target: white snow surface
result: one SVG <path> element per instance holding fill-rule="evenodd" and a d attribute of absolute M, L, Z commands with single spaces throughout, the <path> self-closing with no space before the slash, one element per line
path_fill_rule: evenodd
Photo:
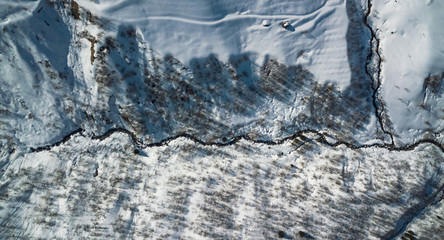
<path fill-rule="evenodd" d="M 47 3 L 52 1 L 0 1 L 0 25 L 4 34 L 0 43 L 0 93 L 5 96 L 1 104 L 2 109 L 15 116 L 1 117 L 19 143 L 39 145 L 50 142 L 78 127 L 89 129 L 80 120 L 83 110 L 89 114 L 111 100 L 112 92 L 103 98 L 99 97 L 100 87 L 96 80 L 97 62 L 92 63 L 105 37 L 117 35 L 121 28 L 128 26 L 135 27 L 139 49 L 150 49 L 139 53 L 143 57 L 153 54 L 160 58 L 171 54 L 187 67 L 191 61 L 214 56 L 223 63 L 230 63 L 233 56 L 247 55 L 258 70 L 267 58 L 275 59 L 287 66 L 302 65 L 312 73 L 315 81 L 321 84 L 332 82 L 342 91 L 351 85 L 351 62 L 357 60 L 349 59 L 346 36 L 350 26 L 345 1 L 338 0 L 294 1 L 236 1 L 230 0 L 208 1 L 100 1 L 78 0 L 82 16 L 86 16 L 84 9 L 91 15 L 107 22 L 105 27 L 81 19 L 76 21 L 70 14 L 69 6 L 72 2 L 67 1 L 65 8 L 51 9 Z M 386 103 L 386 111 L 393 125 L 393 131 L 397 140 L 407 143 L 428 133 L 440 133 L 444 128 L 444 109 L 442 76 L 444 72 L 444 37 L 440 28 L 444 7 L 441 1 L 419 1 L 377 1 L 372 5 L 371 24 L 381 42 L 379 52 L 382 57 L 381 88 L 378 96 Z M 264 112 L 272 110 L 269 118 L 291 122 L 305 110 L 301 108 L 303 101 L 298 101 L 295 105 L 276 103 L 267 99 L 268 104 L 258 111 Z M 260 120 L 263 116 L 224 116 L 223 109 L 212 108 L 214 115 L 251 130 L 249 123 Z M 435 89 L 425 86 L 424 79 L 429 76 L 441 76 Z M 279 138 L 279 127 L 267 127 L 258 131 Z M 374 142 L 377 133 L 357 132 L 371 137 L 359 137 L 363 143 Z M 142 60 L 125 57 L 120 64 L 139 64 Z M 133 102 L 122 101 L 118 96 L 115 105 L 132 107 Z M 372 115 L 372 122 L 364 123 L 366 129 L 377 127 Z M 291 27 L 282 28 L 281 21 L 290 21 Z M 122 119 L 113 119 L 113 124 L 121 126 Z M 82 111 L 66 113 L 67 109 L 78 109 Z M 262 25 L 264 19 L 272 24 L 267 27 Z M 93 37 L 99 42 L 95 45 L 90 42 Z"/>
<path fill-rule="evenodd" d="M 406 220 L 404 213 L 430 198 L 443 184 L 443 155 L 436 146 L 425 144 L 412 151 L 392 151 L 382 148 L 351 149 L 345 146 L 331 147 L 319 143 L 309 133 L 304 138 L 274 146 L 253 143 L 242 140 L 230 146 L 204 146 L 182 137 L 158 147 L 139 148 L 126 134 L 116 133 L 101 141 L 95 140 L 77 134 L 64 144 L 46 151 L 35 153 L 14 153 L 9 156 L 9 162 L 1 171 L 0 186 L 5 186 L 7 192 L 0 192 L 0 216 L 6 219 L 0 232 L 0 238 L 7 239 L 13 237 L 29 239 L 39 238 L 82 239 L 277 239 L 278 231 L 284 231 L 287 236 L 294 238 L 301 236 L 317 239 L 381 239 L 391 230 L 403 224 Z"/>
<path fill-rule="evenodd" d="M 261 66 L 266 56 L 273 58 L 289 66 L 301 64 L 309 69 L 320 83 L 332 82 L 343 88 L 348 86 L 350 78 L 350 70 L 348 65 L 346 35 L 348 23 L 344 0 L 309 0 L 295 1 L 285 0 L 281 1 L 257 0 L 214 0 L 210 1 L 202 0 L 185 1 L 165 0 L 122 0 L 118 1 L 106 0 L 93 3 L 87 0 L 78 0 L 79 5 L 91 10 L 93 14 L 108 19 L 117 25 L 130 25 L 135 26 L 139 29 L 147 43 L 161 55 L 171 54 L 187 65 L 193 58 L 202 58 L 214 54 L 224 62 L 228 62 L 231 56 L 247 53 L 251 54 L 257 65 Z M 285 19 L 292 25 L 285 30 L 280 25 Z M 262 20 L 271 20 L 271 27 L 262 26 Z"/>
<path fill-rule="evenodd" d="M 442 193 L 444 164 L 442 150 L 430 143 L 420 144 L 412 150 L 399 151 L 377 146 L 359 148 L 344 144 L 334 147 L 322 142 L 318 134 L 308 134 L 277 144 L 256 143 L 243 139 L 225 146 L 207 145 L 182 137 L 154 147 L 141 147 L 127 134 L 116 132 L 101 140 L 91 138 L 113 127 L 127 128 L 147 144 L 185 132 L 209 142 L 221 142 L 243 134 L 252 138 L 277 140 L 305 128 L 317 130 L 333 143 L 338 139 L 351 144 L 381 144 L 389 139 L 381 133 L 372 105 L 370 80 L 363 76 L 367 51 L 368 32 L 358 24 L 350 27 L 345 0 L 256 1 L 252 0 L 185 1 L 159 0 L 78 0 L 78 17 L 72 1 L 40 0 L 18 1 L 0 0 L 0 169 L 0 238 L 171 239 L 276 239 L 280 230 L 290 238 L 380 239 L 408 222 L 413 210 L 438 216 L 443 204 L 424 210 L 420 207 Z M 442 0 L 386 1 L 374 1 L 371 16 L 371 24 L 381 42 L 379 52 L 383 58 L 380 96 L 384 101 L 398 141 L 412 143 L 427 131 L 438 132 L 443 129 L 442 77 L 435 77 L 426 87 L 423 80 L 429 76 L 441 76 L 443 63 Z M 38 151 L 29 148 L 53 143 L 79 127 L 86 129 L 60 144 Z M 245 69 L 260 70 L 267 57 L 274 60 L 264 71 L 270 78 L 253 78 Z M 416 232 L 424 225 L 441 228 L 423 216 L 408 226 Z M 206 71 L 195 71 L 188 66 L 193 59 L 204 59 L 198 64 Z M 214 66 L 222 66 L 219 74 L 211 75 Z M 292 25 L 284 29 L 280 26 L 281 21 L 289 21 Z M 107 36 L 118 46 L 107 45 Z M 103 68 L 109 68 L 102 77 L 98 72 Z M 158 75 L 144 76 L 144 70 Z M 263 20 L 269 21 L 271 26 L 262 26 Z M 360 14 L 353 19 L 360 24 Z M 330 81 L 337 86 L 322 85 Z M 348 30 L 354 33 L 346 39 Z"/>
<path fill-rule="evenodd" d="M 425 132 L 440 132 L 444 130 L 444 101 L 443 97 L 444 49 L 444 33 L 441 28 L 444 21 L 444 2 L 439 0 L 391 1 L 375 1 L 371 18 L 381 43 L 380 52 L 382 59 L 382 79 L 381 96 L 386 103 L 389 116 L 400 141 L 406 142 L 419 137 Z M 437 76 L 439 80 L 438 95 L 425 88 L 424 80 L 429 76 Z"/>
<path fill-rule="evenodd" d="M 0 116 L 8 144 L 13 142 L 28 146 L 40 146 L 58 141 L 66 134 L 80 127 L 91 133 L 100 134 L 112 127 L 118 126 L 130 129 L 151 141 L 155 141 L 185 132 L 192 128 L 204 129 L 182 119 L 194 119 L 200 112 L 211 121 L 225 125 L 225 130 L 203 136 L 219 138 L 223 135 L 238 135 L 256 132 L 263 138 L 281 138 L 303 129 L 322 128 L 326 125 L 330 114 L 336 114 L 336 129 L 341 128 L 342 121 L 347 121 L 347 109 L 352 109 L 353 123 L 343 123 L 361 143 L 375 142 L 378 136 L 376 123 L 371 115 L 370 79 L 358 74 L 354 79 L 357 87 L 352 86 L 350 66 L 353 60 L 358 71 L 363 71 L 365 51 L 358 53 L 358 60 L 349 59 L 346 35 L 350 29 L 345 1 L 282 1 L 278 3 L 262 1 L 188 1 L 179 3 L 171 1 L 80 1 L 22 1 L 18 2 L 0 1 L 1 28 L 4 34 L 0 41 L 0 93 L 4 96 L 0 107 L 5 114 Z M 266 58 L 278 61 L 264 79 L 257 79 Z M 354 43 L 358 50 L 368 50 L 363 43 L 366 36 L 359 35 Z M 179 60 L 179 64 L 169 67 L 165 59 L 167 55 Z M 211 59 L 222 66 L 221 73 L 213 74 Z M 195 59 L 205 69 L 198 73 L 189 62 Z M 320 98 L 329 93 L 337 97 L 326 105 Z M 105 47 L 107 37 L 120 46 L 112 50 Z M 167 76 L 173 70 L 181 82 L 174 82 Z M 159 92 L 170 98 L 153 103 Z M 189 83 L 197 90 L 193 97 L 185 87 Z M 152 79 L 161 80 L 160 86 L 151 87 Z M 336 84 L 329 91 L 322 90 L 328 83 Z M 292 25 L 284 29 L 279 25 L 284 20 Z M 243 104 L 248 113 L 236 112 Z M 262 26 L 262 20 L 270 20 L 271 26 Z M 214 79 L 223 79 L 216 84 L 217 92 L 213 90 Z M 122 119 L 123 113 L 131 117 L 130 121 Z M 309 106 L 313 101 L 318 109 Z M 345 100 L 347 96 L 358 101 Z M 163 115 L 159 118 L 161 104 Z M 177 103 L 181 97 L 186 101 Z M 196 80 L 197 73 L 203 76 Z M 201 106 L 207 111 L 198 111 Z M 364 97 L 359 99 L 362 90 Z"/>

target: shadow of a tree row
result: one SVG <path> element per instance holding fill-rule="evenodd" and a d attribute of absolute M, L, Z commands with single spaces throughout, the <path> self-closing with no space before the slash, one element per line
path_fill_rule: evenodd
<path fill-rule="evenodd" d="M 153 51 L 143 44 L 135 29 L 131 26 L 121 26 L 115 39 L 109 37 L 104 40 L 97 54 L 98 66 L 96 73 L 96 81 L 100 84 L 99 96 L 107 105 L 104 109 L 96 111 L 92 119 L 104 119 L 109 126 L 120 126 L 132 129 L 141 136 L 158 139 L 184 133 L 201 136 L 202 140 L 242 134 L 250 134 L 254 137 L 268 139 L 272 137 L 266 132 L 275 132 L 278 137 L 290 135 L 296 131 L 307 129 L 328 130 L 342 140 L 352 141 L 355 133 L 364 131 L 373 113 L 371 80 L 365 73 L 366 34 L 362 24 L 359 20 L 362 14 L 354 9 L 348 11 L 350 22 L 347 34 L 349 65 L 352 72 L 350 84 L 345 90 L 341 91 L 333 83 L 319 84 L 313 74 L 300 65 L 286 66 L 271 58 L 267 58 L 263 66 L 257 66 L 252 60 L 253 52 L 230 56 L 228 62 L 222 62 L 216 55 L 211 54 L 206 57 L 192 59 L 187 66 L 169 54 L 161 58 Z M 356 9 L 355 5 L 347 7 Z"/>

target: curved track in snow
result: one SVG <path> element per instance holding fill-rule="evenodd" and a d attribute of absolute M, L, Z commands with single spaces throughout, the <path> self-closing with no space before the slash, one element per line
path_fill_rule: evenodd
<path fill-rule="evenodd" d="M 215 25 L 230 21 L 245 19 L 291 19 L 303 17 L 307 17 L 312 15 L 316 15 L 320 12 L 315 12 L 317 13 L 313 13 L 305 15 L 269 15 L 247 14 L 233 14 L 227 15 L 221 19 L 213 20 L 201 20 L 193 19 L 185 17 L 173 16 L 149 16 L 145 18 L 141 19 L 137 19 L 127 20 L 129 22 L 140 22 L 156 20 L 171 21 L 176 21 L 186 23 L 204 25 L 209 25 L 207 26 Z"/>
<path fill-rule="evenodd" d="M 304 17 L 310 17 L 314 15 L 318 15 L 327 5 L 328 1 L 324 1 L 315 8 L 307 12 L 298 14 L 262 14 L 243 12 L 245 13 L 228 13 L 221 17 L 207 18 L 189 14 L 185 14 L 176 12 L 171 15 L 166 14 L 164 15 L 151 15 L 151 11 L 142 7 L 140 10 L 146 15 L 141 18 L 120 18 L 118 12 L 122 9 L 128 7 L 128 3 L 125 1 L 119 1 L 113 4 L 106 4 L 104 9 L 100 9 L 96 6 L 88 2 L 78 1 L 80 4 L 96 10 L 96 12 L 101 12 L 102 17 L 117 20 L 121 22 L 134 23 L 138 23 L 150 21 L 174 21 L 186 23 L 211 26 L 230 21 L 246 19 L 292 19 Z"/>

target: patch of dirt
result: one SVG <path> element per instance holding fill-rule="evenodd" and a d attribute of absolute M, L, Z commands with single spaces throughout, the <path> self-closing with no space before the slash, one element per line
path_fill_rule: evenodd
<path fill-rule="evenodd" d="M 95 48 L 94 50 L 95 44 L 95 43 L 99 42 L 93 37 L 88 37 L 89 38 L 87 38 L 89 42 L 90 40 L 91 45 L 90 50 L 91 54 L 90 58 L 91 64 L 93 64 L 95 59 L 94 55 L 95 53 Z"/>
<path fill-rule="evenodd" d="M 80 15 L 79 6 L 77 2 L 73 1 L 72 1 L 71 6 L 71 8 L 72 16 L 75 18 L 73 19 L 80 20 Z"/>

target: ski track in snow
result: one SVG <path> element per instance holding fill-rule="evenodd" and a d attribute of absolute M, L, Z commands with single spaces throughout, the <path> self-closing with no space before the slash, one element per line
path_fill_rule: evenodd
<path fill-rule="evenodd" d="M 268 15 L 246 14 L 231 14 L 217 20 L 199 20 L 186 17 L 172 16 L 149 16 L 145 18 L 141 19 L 135 19 L 125 20 L 126 22 L 133 23 L 142 23 L 148 21 L 157 20 L 162 21 L 176 21 L 186 23 L 196 24 L 203 25 L 209 25 L 207 26 L 215 25 L 230 21 L 245 19 L 293 19 L 310 16 L 319 14 L 317 11 L 316 13 L 304 15 Z"/>
<path fill-rule="evenodd" d="M 327 5 L 328 1 L 325 1 L 315 9 L 310 12 L 302 14 L 276 14 L 271 15 L 259 14 L 248 14 L 244 13 L 236 14 L 228 14 L 222 18 L 208 19 L 207 20 L 196 18 L 196 16 L 188 15 L 173 15 L 151 16 L 148 14 L 140 19 L 124 19 L 113 16 L 112 12 L 113 13 L 118 11 L 126 7 L 127 2 L 123 1 L 118 1 L 113 4 L 105 4 L 105 8 L 99 8 L 95 5 L 88 2 L 79 1 L 80 4 L 86 7 L 96 9 L 94 10 L 101 13 L 102 17 L 128 23 L 143 22 L 153 20 L 164 20 L 177 21 L 187 23 L 203 25 L 216 25 L 224 22 L 243 19 L 292 19 L 296 18 L 307 17 L 317 14 Z"/>

